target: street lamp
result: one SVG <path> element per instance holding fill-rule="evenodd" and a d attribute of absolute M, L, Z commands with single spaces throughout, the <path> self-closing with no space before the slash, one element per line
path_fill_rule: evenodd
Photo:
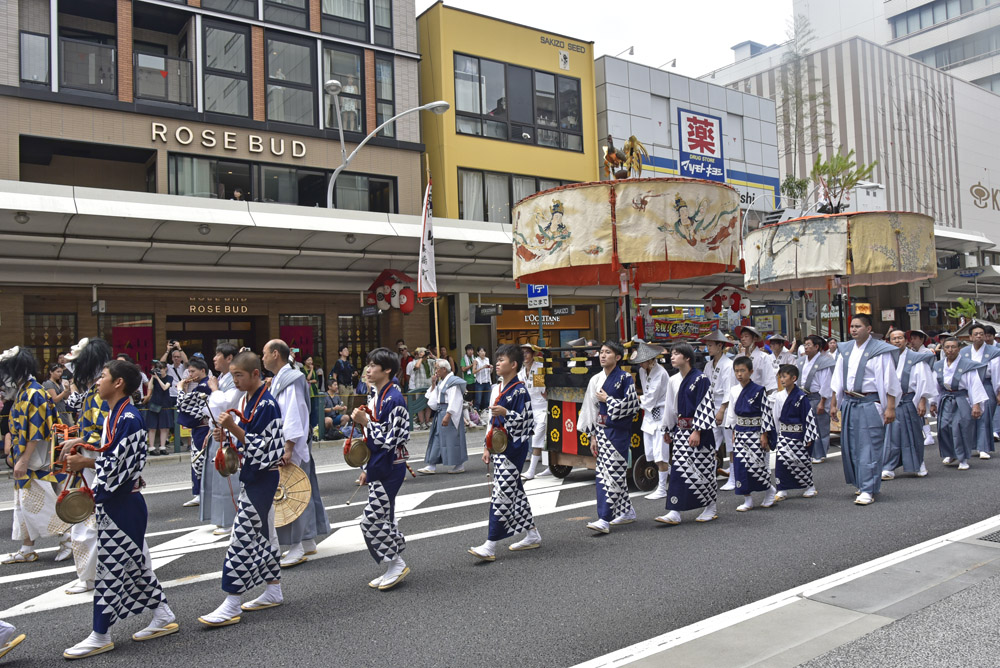
<path fill-rule="evenodd" d="M 339 135 L 342 153 L 342 164 L 334 170 L 328 185 L 327 202 L 327 208 L 333 208 L 333 196 L 335 182 L 340 172 L 347 167 L 361 148 L 381 130 L 398 119 L 408 114 L 424 110 L 428 110 L 441 115 L 450 108 L 450 104 L 446 101 L 439 100 L 406 110 L 385 121 L 377 127 L 361 141 L 353 151 L 347 155 L 343 132 L 343 121 L 339 99 L 339 95 L 343 88 L 342 84 L 337 80 L 332 79 L 325 82 L 324 87 L 325 92 L 333 96 L 337 115 Z"/>

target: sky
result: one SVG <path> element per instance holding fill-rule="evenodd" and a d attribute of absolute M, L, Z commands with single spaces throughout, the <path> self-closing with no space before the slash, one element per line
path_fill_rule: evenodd
<path fill-rule="evenodd" d="M 735 61 L 731 46 L 750 39 L 767 45 L 786 41 L 787 24 L 792 14 L 792 0 L 626 0 L 598 2 L 594 0 L 445 0 L 445 5 L 483 14 L 594 43 L 595 58 L 626 51 L 622 58 L 656 68 L 673 59 L 677 60 L 674 72 L 696 78 Z M 416 0 L 417 16 L 432 5 L 435 0 Z M 635 48 L 633 56 L 626 53 L 630 46 Z"/>

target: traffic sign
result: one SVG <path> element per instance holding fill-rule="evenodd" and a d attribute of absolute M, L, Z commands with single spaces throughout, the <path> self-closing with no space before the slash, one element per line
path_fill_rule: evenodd
<path fill-rule="evenodd" d="M 549 306 L 548 285 L 537 285 L 527 284 L 527 304 L 529 308 L 544 308 Z"/>
<path fill-rule="evenodd" d="M 907 313 L 917 313 L 921 310 L 919 303 L 911 303 L 906 305 L 905 309 Z"/>

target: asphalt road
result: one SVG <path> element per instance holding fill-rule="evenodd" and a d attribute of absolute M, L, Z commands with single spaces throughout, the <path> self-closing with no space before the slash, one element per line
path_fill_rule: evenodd
<path fill-rule="evenodd" d="M 367 582 L 383 570 L 369 558 L 356 525 L 363 502 L 361 493 L 350 508 L 343 505 L 355 487 L 353 469 L 320 473 L 320 486 L 336 530 L 321 547 L 321 557 L 283 573 L 284 607 L 244 615 L 241 625 L 207 630 L 195 620 L 222 602 L 218 579 L 226 541 L 212 540 L 197 522 L 197 510 L 179 507 L 190 495 L 182 490 L 148 494 L 150 543 L 159 577 L 182 626 L 179 634 L 149 643 L 133 643 L 128 636 L 146 624 L 147 616 L 129 619 L 111 630 L 118 649 L 87 661 L 94 666 L 170 665 L 215 662 L 220 665 L 335 666 L 570 666 L 996 515 L 1000 510 L 996 487 L 1000 458 L 973 461 L 970 472 L 941 466 L 936 447 L 927 448 L 929 476 L 923 479 L 903 477 L 885 483 L 875 505 L 855 507 L 838 457 L 816 467 L 818 498 L 792 498 L 771 509 L 735 513 L 740 498 L 721 492 L 720 519 L 702 526 L 687 512 L 682 526 L 670 527 L 651 521 L 663 511 L 663 502 L 635 498 L 639 522 L 595 537 L 583 525 L 595 517 L 593 473 L 577 469 L 565 480 L 533 481 L 531 497 L 544 547 L 518 554 L 503 550 L 495 563 L 480 563 L 465 551 L 485 540 L 488 490 L 484 464 L 472 456 L 467 474 L 409 478 L 401 490 L 401 529 L 409 539 L 404 557 L 414 572 L 398 589 L 386 593 L 368 589 Z M 39 665 L 38 660 L 52 660 L 90 631 L 91 606 L 60 593 L 75 577 L 71 567 L 60 574 L 49 550 L 34 564 L 0 567 L 0 615 L 30 635 L 6 665 Z M 187 470 L 178 462 L 149 464 L 146 477 L 153 489 L 183 480 Z M 8 504 L 0 507 L 0 535 L 6 535 L 12 519 Z M 321 465 L 341 461 L 333 448 L 318 451 Z"/>

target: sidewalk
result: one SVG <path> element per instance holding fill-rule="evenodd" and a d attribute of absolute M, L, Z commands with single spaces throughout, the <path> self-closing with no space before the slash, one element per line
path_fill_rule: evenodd
<path fill-rule="evenodd" d="M 876 667 L 966 666 L 973 668 L 998 665 L 996 620 L 1000 612 L 1000 515 L 967 528 L 704 621 L 586 663 L 580 666 L 627 666 L 631 668 L 684 667 L 771 668 L 857 666 Z"/>

